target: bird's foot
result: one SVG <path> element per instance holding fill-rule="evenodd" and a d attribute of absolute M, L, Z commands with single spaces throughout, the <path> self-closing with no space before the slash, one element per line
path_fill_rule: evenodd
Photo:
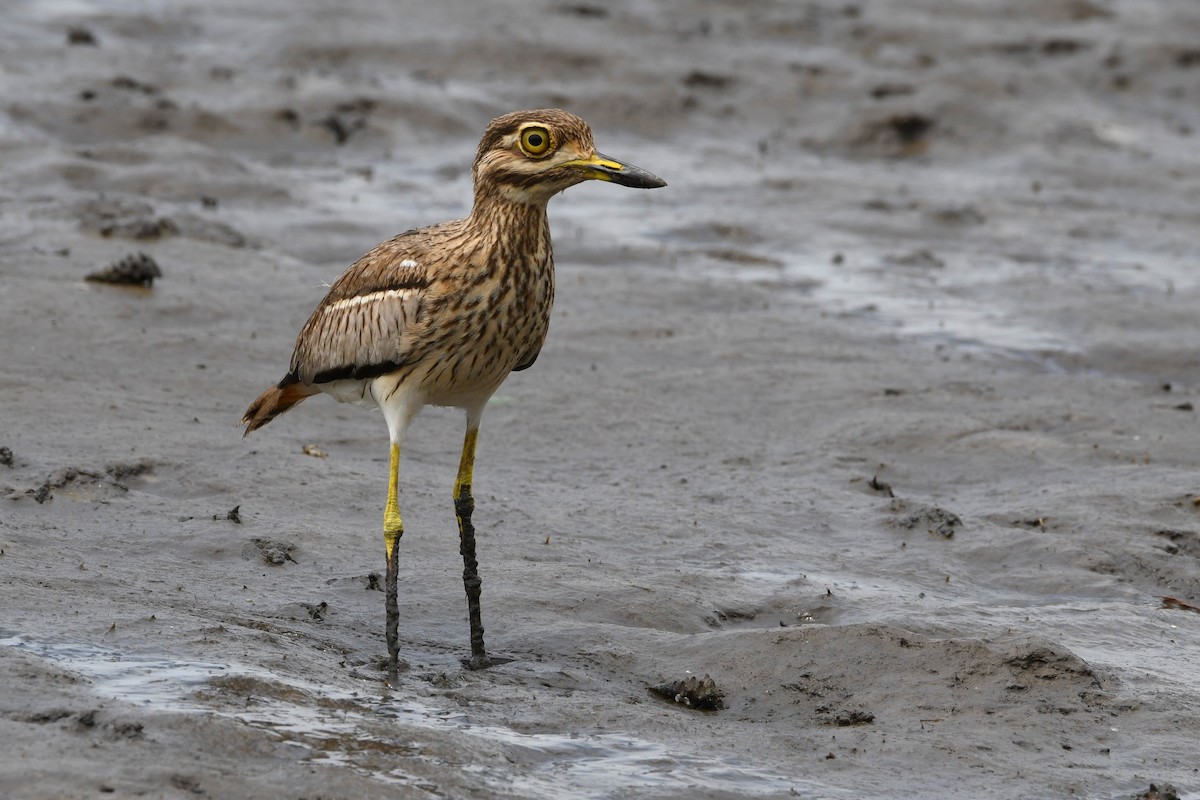
<path fill-rule="evenodd" d="M 493 660 L 485 655 L 474 655 L 469 658 L 461 660 L 463 664 L 468 670 L 475 671 L 486 669 L 494 665 Z"/>
<path fill-rule="evenodd" d="M 486 655 L 473 655 L 469 658 L 462 659 L 462 663 L 466 669 L 473 671 L 477 671 L 486 669 L 513 661 L 511 658 L 497 657 L 490 657 Z"/>
<path fill-rule="evenodd" d="M 379 670 L 387 672 L 392 677 L 410 670 L 411 666 L 406 660 L 393 656 L 379 657 L 374 663 Z"/>

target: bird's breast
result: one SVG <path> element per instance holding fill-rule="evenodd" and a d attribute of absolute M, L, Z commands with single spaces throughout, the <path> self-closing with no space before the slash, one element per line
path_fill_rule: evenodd
<path fill-rule="evenodd" d="M 538 353 L 547 335 L 554 294 L 553 262 L 548 251 L 535 254 L 541 257 L 513 263 L 486 264 L 474 277 L 459 282 L 460 290 L 447 297 L 447 330 L 454 330 L 426 360 L 421 383 L 430 404 L 459 405 L 459 398 L 488 395 L 498 387 L 513 369 Z"/>

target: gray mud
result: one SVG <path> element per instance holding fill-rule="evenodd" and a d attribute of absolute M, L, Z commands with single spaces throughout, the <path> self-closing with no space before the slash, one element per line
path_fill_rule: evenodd
<path fill-rule="evenodd" d="M 1200 588 L 1199 369 L 1200 7 L 1190 0 L 663 3 L 80 2 L 19 0 L 0 5 L 0 787 L 3 797 L 331 798 L 1132 797 L 1156 782 L 1198 798 Z M 560 281 L 553 330 L 535 369 L 513 376 L 488 407 L 475 482 L 485 622 L 491 651 L 513 661 L 480 673 L 462 669 L 468 634 L 450 494 L 463 426 L 459 414 L 430 409 L 414 425 L 403 459 L 402 676 L 384 676 L 381 518 L 387 467 L 386 431 L 378 416 L 316 397 L 247 440 L 235 423 L 250 400 L 284 373 L 294 336 L 329 281 L 365 249 L 398 231 L 466 213 L 474 143 L 490 117 L 516 108 L 562 105 L 591 121 L 601 150 L 661 174 L 671 186 L 652 193 L 583 185 L 551 203 Z M 91 284 L 85 276 L 143 252 L 161 269 L 151 288 Z M 709 674 L 725 708 L 699 711 L 649 689 Z"/>

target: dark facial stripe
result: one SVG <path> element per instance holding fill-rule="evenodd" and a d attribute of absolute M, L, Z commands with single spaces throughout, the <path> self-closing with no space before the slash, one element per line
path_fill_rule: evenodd
<path fill-rule="evenodd" d="M 531 174 L 519 171 L 498 169 L 488 172 L 488 179 L 491 183 L 523 189 L 536 185 L 552 185 L 559 182 L 571 183 L 573 179 L 569 176 L 570 168 L 559 168 Z"/>

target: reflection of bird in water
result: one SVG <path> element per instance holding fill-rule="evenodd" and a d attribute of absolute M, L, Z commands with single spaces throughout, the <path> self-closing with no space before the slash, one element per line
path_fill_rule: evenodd
<path fill-rule="evenodd" d="M 662 187 L 666 182 L 643 170 L 596 153 L 590 127 L 577 117 L 558 109 L 509 113 L 492 121 L 480 142 L 474 166 L 474 205 L 469 217 L 398 235 L 364 255 L 336 280 L 299 334 L 287 375 L 250 405 L 242 420 L 248 435 L 311 395 L 324 391 L 338 400 L 381 408 L 391 436 L 390 472 L 383 527 L 387 561 L 386 586 L 387 635 L 390 668 L 398 664 L 397 543 L 404 532 L 397 501 L 400 443 L 411 420 L 425 404 L 460 407 L 466 411 L 466 435 L 454 490 L 471 630 L 470 669 L 485 668 L 492 663 L 485 652 L 473 524 L 472 474 L 478 429 L 486 402 L 510 373 L 533 365 L 547 333 L 554 291 L 554 270 L 546 207 L 551 196 L 581 181 L 597 179 L 637 188 Z"/>

